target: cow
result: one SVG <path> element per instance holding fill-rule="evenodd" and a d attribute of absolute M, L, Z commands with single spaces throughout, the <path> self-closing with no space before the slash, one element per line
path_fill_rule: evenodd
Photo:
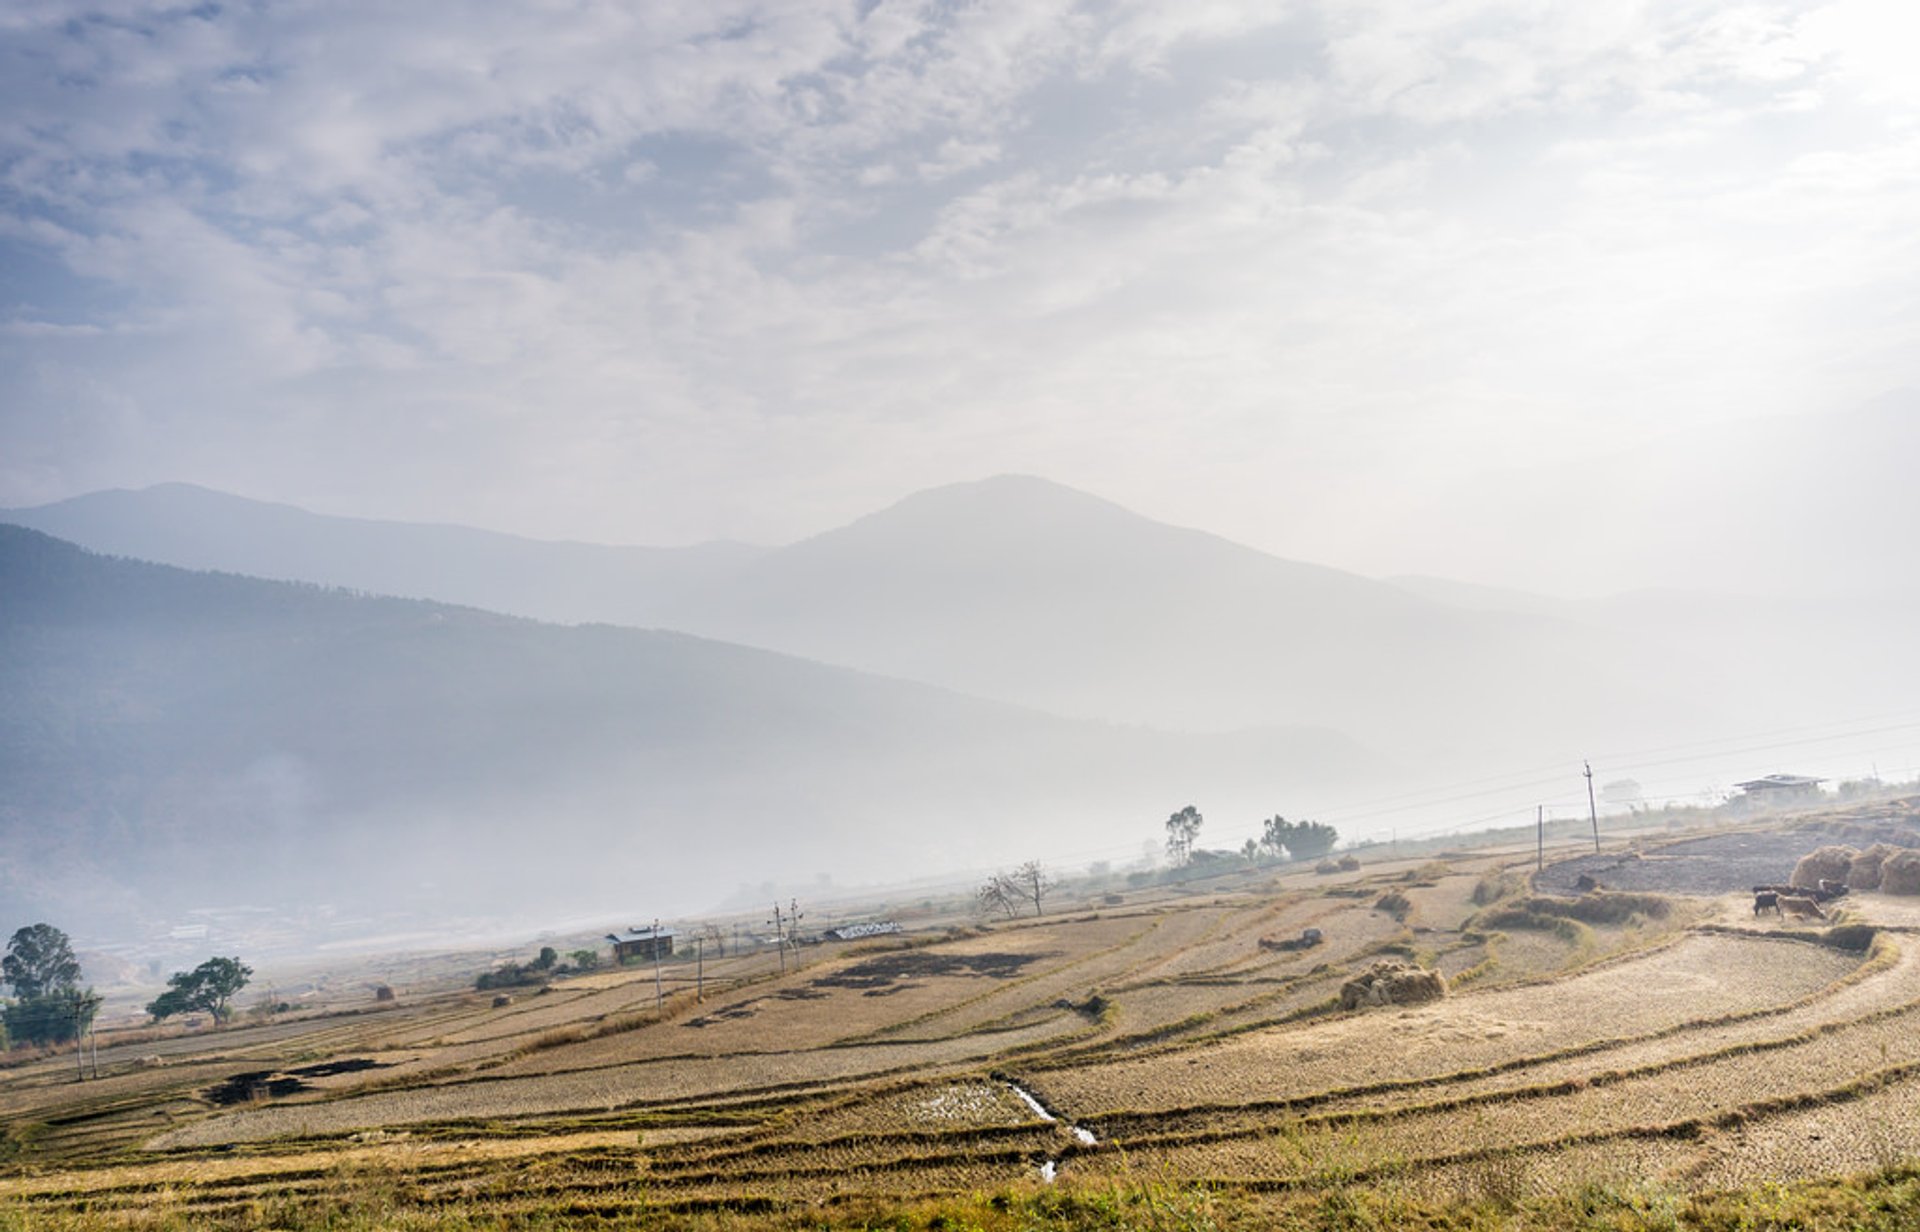
<path fill-rule="evenodd" d="M 1797 918 L 1826 920 L 1826 916 L 1814 899 L 1802 896 L 1779 896 L 1778 907 L 1782 915 L 1792 915 Z"/>
<path fill-rule="evenodd" d="M 1769 890 L 1762 890 L 1755 893 L 1753 907 L 1753 912 L 1756 917 L 1766 910 L 1773 910 L 1776 914 L 1780 914 L 1779 897 L 1777 892 Z"/>
<path fill-rule="evenodd" d="M 1848 892 L 1848 887 L 1843 883 L 1823 878 L 1818 881 L 1819 897 L 1821 901 L 1844 897 Z"/>

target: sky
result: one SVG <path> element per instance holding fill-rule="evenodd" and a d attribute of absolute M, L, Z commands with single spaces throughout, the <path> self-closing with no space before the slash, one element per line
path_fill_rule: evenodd
<path fill-rule="evenodd" d="M 338 514 L 467 523 L 536 536 L 668 545 L 722 537 L 777 544 L 830 528 L 924 487 L 1006 472 L 1034 473 L 1283 555 L 1374 569 L 1409 518 L 1486 477 L 1762 417 L 1833 415 L 1920 382 L 1920 77 L 1910 70 L 1920 11 L 1898 3 L 1255 2 L 759 0 L 202 4 L 15 0 L 0 9 L 0 507 L 177 479 Z"/>

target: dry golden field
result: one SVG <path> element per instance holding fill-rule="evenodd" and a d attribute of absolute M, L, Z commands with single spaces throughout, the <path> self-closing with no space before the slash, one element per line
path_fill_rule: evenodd
<path fill-rule="evenodd" d="M 979 1211 L 1079 1211 L 1060 1226 L 1226 1226 L 1299 1201 L 1525 1203 L 1599 1184 L 1687 1200 L 1720 1189 L 1903 1166 L 1920 1156 L 1920 913 L 1909 900 L 1853 895 L 1839 932 L 1754 918 L 1744 895 L 1534 897 L 1527 858 L 1494 853 L 1374 865 L 1334 878 L 1256 868 L 1183 887 L 1062 901 L 1046 916 L 802 949 L 784 977 L 766 954 L 708 961 L 703 1002 L 681 985 L 658 1013 L 651 968 L 598 973 L 496 1007 L 490 994 L 425 991 L 360 1011 L 102 1045 L 100 1078 L 78 1083 L 67 1055 L 0 1069 L 0 1228 L 255 1226 L 632 1226 L 702 1220 L 785 1227 L 982 1201 Z M 1340 984 L 1383 957 L 1444 970 L 1454 987 L 1436 1002 L 1339 1011 Z M 1099 1223 L 1100 1198 L 1148 1205 Z M 1323 932 L 1318 947 L 1279 948 L 1309 926 Z M 361 1223 L 315 1224 L 330 1209 L 366 1214 Z"/>

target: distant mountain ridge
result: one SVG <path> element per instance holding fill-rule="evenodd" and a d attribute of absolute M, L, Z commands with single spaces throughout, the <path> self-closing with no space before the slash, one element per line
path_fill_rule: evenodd
<path fill-rule="evenodd" d="M 509 904 L 575 915 L 591 902 L 668 912 L 702 907 L 741 881 L 827 871 L 841 880 L 930 872 L 1118 846 L 1129 853 L 1167 811 L 1202 790 L 1247 812 L 1304 789 L 1362 781 L 1378 764 L 1337 734 L 1298 730 L 1198 738 L 1061 719 L 927 687 L 678 634 L 601 626 L 559 627 L 482 611 L 102 557 L 28 529 L 0 525 L 0 865 L 0 897 L 15 909 L 137 924 L 192 907 L 239 902 L 407 904 L 450 915 Z"/>
<path fill-rule="evenodd" d="M 1890 670 L 1914 659 L 1901 632 L 1909 608 L 1812 597 L 1789 604 L 1656 592 L 1572 602 L 1434 579 L 1379 580 L 1278 558 L 1203 532 L 1160 524 L 1108 501 L 1030 476 L 1003 476 L 922 491 L 844 526 L 780 548 L 620 548 L 546 543 L 449 528 L 336 520 L 192 489 L 103 494 L 11 514 L 104 551 L 170 553 L 174 563 L 291 576 L 378 592 L 400 592 L 548 619 L 669 628 L 954 690 L 1063 716 L 1194 732 L 1311 728 L 1335 730 L 1415 771 L 1577 757 L 1580 749 L 1647 747 L 1818 714 L 1861 715 L 1900 701 Z"/>
<path fill-rule="evenodd" d="M 196 569 L 229 572 L 277 580 L 302 581 L 399 597 L 426 598 L 561 623 L 596 621 L 644 627 L 656 624 L 653 608 L 659 597 L 737 568 L 766 549 L 721 541 L 679 549 L 536 540 L 460 526 L 361 519 L 315 514 L 291 505 L 240 497 L 189 484 L 167 483 L 138 490 L 109 489 L 30 509 L 0 510 L 0 521 L 25 526 L 102 553 Z"/>

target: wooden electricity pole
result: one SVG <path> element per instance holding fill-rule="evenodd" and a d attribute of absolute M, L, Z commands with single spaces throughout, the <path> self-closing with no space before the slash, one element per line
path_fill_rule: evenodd
<path fill-rule="evenodd" d="M 1590 762 L 1583 762 L 1590 807 L 1590 817 L 1596 854 L 1600 852 L 1601 848 L 1597 825 L 1597 810 L 1594 797 L 1593 778 Z"/>
<path fill-rule="evenodd" d="M 1537 854 L 1536 865 L 1538 871 L 1544 869 L 1544 805 L 1536 805 Z"/>
<path fill-rule="evenodd" d="M 661 932 L 659 919 L 656 917 L 653 923 L 653 951 L 656 986 L 656 1007 L 658 1011 L 664 1008 L 664 998 L 662 984 L 660 946 Z"/>

